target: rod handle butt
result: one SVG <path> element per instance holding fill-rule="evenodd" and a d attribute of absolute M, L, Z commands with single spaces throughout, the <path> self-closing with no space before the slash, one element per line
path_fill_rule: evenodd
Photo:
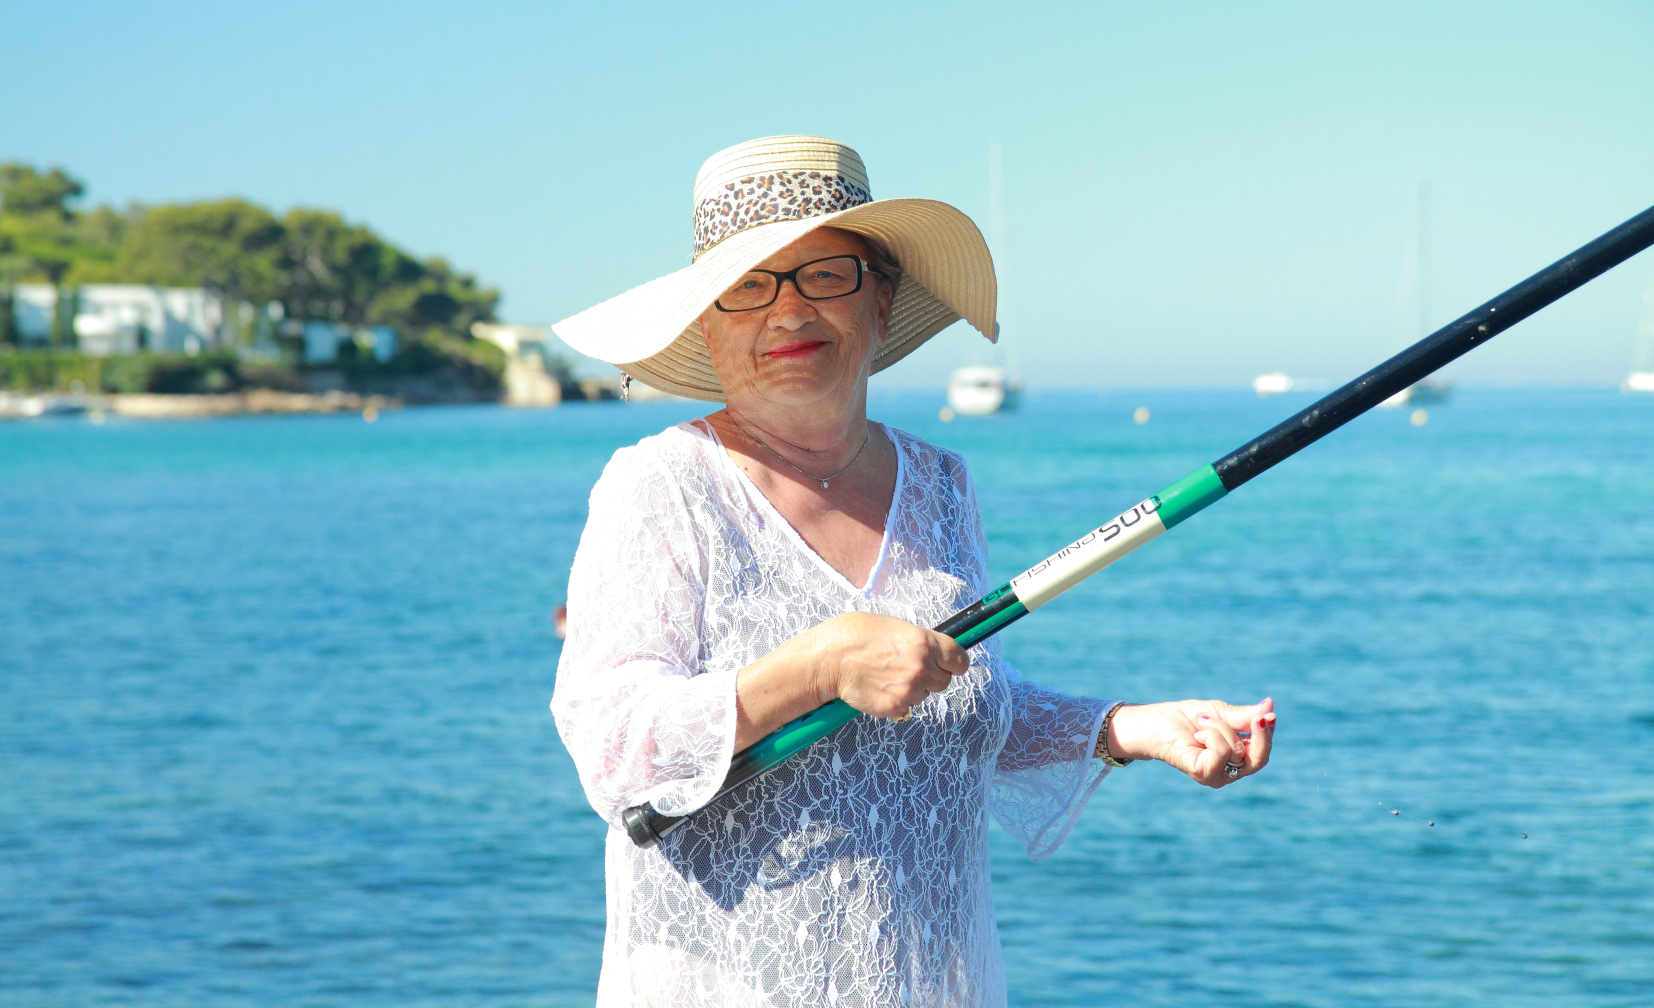
<path fill-rule="evenodd" d="M 641 848 L 647 848 L 655 845 L 677 825 L 682 822 L 684 817 L 667 816 L 657 812 L 648 802 L 622 810 L 621 821 L 628 835 L 635 845 Z"/>

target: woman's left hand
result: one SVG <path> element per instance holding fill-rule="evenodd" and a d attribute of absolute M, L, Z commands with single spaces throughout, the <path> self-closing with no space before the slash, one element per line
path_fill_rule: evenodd
<path fill-rule="evenodd" d="M 1245 707 L 1207 699 L 1122 706 L 1111 719 L 1108 742 L 1109 753 L 1119 759 L 1156 759 L 1170 764 L 1205 786 L 1218 788 L 1261 770 L 1269 760 L 1276 719 L 1271 698 Z M 1232 776 L 1229 768 L 1239 768 Z"/>

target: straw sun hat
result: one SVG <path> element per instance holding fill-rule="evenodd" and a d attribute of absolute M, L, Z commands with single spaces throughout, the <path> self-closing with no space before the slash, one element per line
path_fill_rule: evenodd
<path fill-rule="evenodd" d="M 694 260 L 691 266 L 637 287 L 553 325 L 554 332 L 577 352 L 614 364 L 634 378 L 663 391 L 702 400 L 721 401 L 725 396 L 700 332 L 698 316 L 745 272 L 812 230 L 828 225 L 880 240 L 902 267 L 884 341 L 871 363 L 874 373 L 893 364 L 961 317 L 992 341 L 995 332 L 996 282 L 989 251 L 977 227 L 964 213 L 942 202 L 920 199 L 873 200 L 864 165 L 855 150 L 837 141 L 811 136 L 782 136 L 749 141 L 714 154 L 700 169 L 694 188 Z"/>

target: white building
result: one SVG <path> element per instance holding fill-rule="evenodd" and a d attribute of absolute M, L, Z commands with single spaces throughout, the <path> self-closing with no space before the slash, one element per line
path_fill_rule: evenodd
<path fill-rule="evenodd" d="M 560 384 L 547 370 L 550 334 L 546 327 L 475 322 L 470 328 L 473 336 L 499 346 L 505 353 L 507 361 L 504 377 L 507 405 L 540 407 L 557 406 L 561 400 Z"/>
<path fill-rule="evenodd" d="M 201 288 L 165 288 L 135 284 L 88 284 L 64 291 L 65 299 L 78 294 L 78 309 L 72 324 L 79 350 L 91 356 L 142 351 L 195 353 L 224 344 L 225 314 L 223 296 Z M 58 291 L 47 284 L 22 284 L 13 289 L 13 309 L 21 342 L 25 345 L 44 345 L 50 341 L 58 305 Z"/>
<path fill-rule="evenodd" d="M 12 291 L 12 309 L 20 342 L 25 345 L 49 342 L 56 312 L 57 292 L 52 286 L 39 284 L 16 285 Z"/>
<path fill-rule="evenodd" d="M 244 331 L 255 333 L 254 344 L 237 348 L 245 355 L 274 359 L 280 353 L 265 330 L 282 316 L 280 302 L 271 302 L 262 313 L 246 303 L 228 305 L 223 295 L 201 288 L 166 288 L 137 284 L 87 284 L 63 289 L 64 298 L 78 297 L 73 327 L 78 351 L 94 357 L 145 351 L 194 354 L 207 350 L 236 347 Z M 302 334 L 306 363 L 325 363 L 337 360 L 340 344 L 349 341 L 383 363 L 397 352 L 397 334 L 388 325 L 360 328 L 339 323 L 312 321 L 291 324 Z M 23 284 L 13 288 L 13 311 L 22 345 L 44 346 L 51 342 L 59 292 L 47 284 Z"/>

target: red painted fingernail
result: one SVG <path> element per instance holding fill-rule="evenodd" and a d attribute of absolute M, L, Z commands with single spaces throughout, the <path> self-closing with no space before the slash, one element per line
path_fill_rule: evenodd
<path fill-rule="evenodd" d="M 1203 714 L 1199 716 L 1199 721 L 1206 721 L 1211 720 L 1209 716 Z"/>

